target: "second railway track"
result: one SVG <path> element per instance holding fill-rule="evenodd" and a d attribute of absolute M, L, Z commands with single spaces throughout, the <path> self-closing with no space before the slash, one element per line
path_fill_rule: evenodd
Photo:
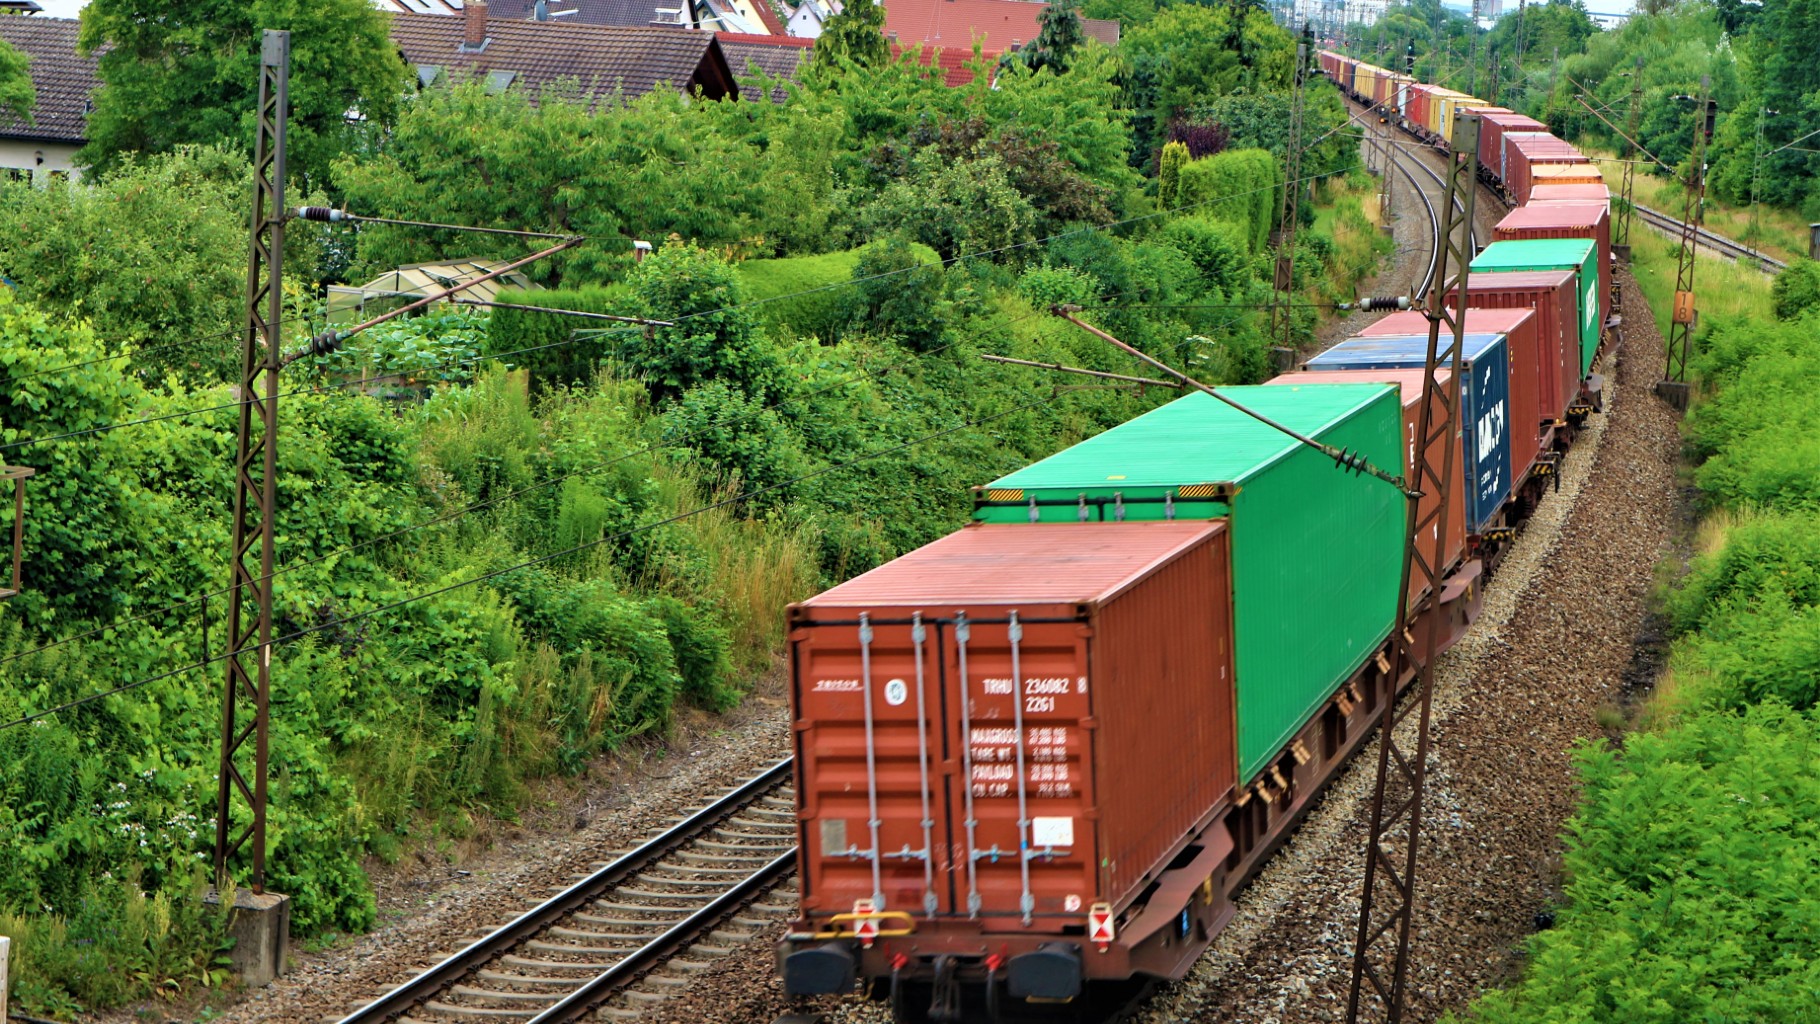
<path fill-rule="evenodd" d="M 678 976 L 706 965 L 681 953 L 712 956 L 742 942 L 789 907 L 767 902 L 793 871 L 797 836 L 790 762 L 785 759 L 655 837 L 598 868 L 538 906 L 494 930 L 341 1020 L 340 1024 L 525 1021 L 547 1024 L 583 1019 L 598 1012 L 606 1019 L 634 1019 L 642 1004 L 661 1001 L 664 988 L 681 987 L 681 976 L 661 977 L 651 972 L 669 962 Z"/>

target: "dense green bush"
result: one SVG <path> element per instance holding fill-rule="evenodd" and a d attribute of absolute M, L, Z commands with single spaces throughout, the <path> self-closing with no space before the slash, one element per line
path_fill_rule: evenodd
<path fill-rule="evenodd" d="M 1184 212 L 1215 220 L 1224 220 L 1241 227 L 1248 250 L 1255 253 L 1263 250 L 1274 226 L 1281 199 L 1281 171 L 1275 158 L 1266 150 L 1254 148 L 1228 151 L 1187 163 L 1180 172 L 1179 197 Z"/>
<path fill-rule="evenodd" d="M 1796 259 L 1777 276 L 1772 288 L 1772 301 L 1775 314 L 1779 319 L 1794 320 L 1809 312 L 1820 308 L 1820 263 L 1806 259 Z"/>
<path fill-rule="evenodd" d="M 818 255 L 744 261 L 737 266 L 738 275 L 751 297 L 761 303 L 756 312 L 768 327 L 830 342 L 836 341 L 853 320 L 851 297 L 839 286 L 851 278 L 860 256 L 858 249 Z"/>
<path fill-rule="evenodd" d="M 1530 940 L 1531 965 L 1515 988 L 1487 995 L 1475 1005 L 1473 1018 L 1492 1024 L 1683 1024 L 1688 1021 L 1791 1021 L 1809 1019 L 1820 984 L 1820 928 L 1815 928 L 1815 889 L 1820 886 L 1820 833 L 1807 809 L 1820 807 L 1820 778 L 1810 769 L 1820 755 L 1820 719 L 1773 702 L 1736 714 L 1702 713 L 1667 733 L 1633 737 L 1622 754 L 1591 746 L 1578 755 L 1587 797 L 1570 824 L 1566 868 L 1571 880 L 1555 926 Z"/>
<path fill-rule="evenodd" d="M 623 336 L 638 328 L 594 319 L 514 309 L 499 309 L 493 313 L 487 336 L 487 355 L 497 355 L 512 366 L 528 368 L 539 383 L 566 384 L 591 380 L 603 361 L 613 357 Z M 569 290 L 503 291 L 498 299 L 503 303 L 623 316 L 632 315 L 633 298 L 627 285 Z"/>
<path fill-rule="evenodd" d="M 857 318 L 868 330 L 897 339 L 920 352 L 935 348 L 944 336 L 952 314 L 951 305 L 944 300 L 945 270 L 934 250 L 894 235 L 863 248 L 852 272 L 853 296 L 847 300 L 857 299 Z"/>

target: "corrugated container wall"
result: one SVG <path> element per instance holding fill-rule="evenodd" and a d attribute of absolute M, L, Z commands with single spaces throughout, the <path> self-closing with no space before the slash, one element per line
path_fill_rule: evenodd
<path fill-rule="evenodd" d="M 1469 334 L 1505 334 L 1508 338 L 1510 385 L 1509 429 L 1512 485 L 1525 479 L 1541 451 L 1546 429 L 1542 423 L 1559 418 L 1579 391 L 1576 351 L 1545 347 L 1541 321 L 1530 309 L 1509 307 L 1473 308 L 1469 305 L 1464 324 Z M 1360 331 L 1358 337 L 1392 337 L 1422 334 L 1427 331 L 1426 313 L 1409 311 L 1390 314 Z"/>
<path fill-rule="evenodd" d="M 1600 255 L 1594 240 L 1577 239 L 1541 239 L 1495 242 L 1485 248 L 1470 264 L 1471 275 L 1508 271 L 1574 270 L 1580 279 L 1577 309 L 1580 324 L 1581 354 L 1579 371 L 1582 376 L 1588 373 L 1600 339 L 1603 322 L 1609 307 L 1609 292 L 1601 293 Z"/>
<path fill-rule="evenodd" d="M 812 915 L 850 911 L 855 900 L 883 897 L 880 909 L 965 917 L 975 895 L 988 927 L 1020 928 L 1025 893 L 1030 894 L 1037 931 L 1079 923 L 1082 906 L 1104 899 L 1124 908 L 1229 795 L 1235 782 L 1230 570 L 1225 524 L 1179 522 L 1074 526 L 971 526 L 791 608 L 791 668 L 804 907 Z M 1022 874 L 1023 851 L 1031 852 L 1028 890 Z"/>
<path fill-rule="evenodd" d="M 1543 362 L 1553 365 L 1558 383 L 1558 392 L 1570 403 L 1580 394 L 1581 332 L 1579 314 L 1579 276 L 1577 271 L 1475 273 L 1468 275 L 1468 309 L 1499 309 L 1534 310 L 1539 350 L 1544 353 Z M 1458 290 L 1448 296 L 1448 305 L 1458 306 Z"/>
<path fill-rule="evenodd" d="M 1424 518 L 1430 515 L 1441 497 L 1433 488 L 1418 480 L 1416 456 L 1419 439 L 1419 422 L 1426 371 L 1421 369 L 1371 369 L 1332 371 L 1296 371 L 1269 380 L 1266 385 L 1296 387 L 1334 383 L 1386 383 L 1398 386 L 1404 411 L 1405 478 L 1425 493 L 1419 500 L 1418 514 Z M 1414 536 L 1425 559 L 1432 557 L 1434 538 L 1438 532 L 1443 540 L 1443 575 L 1459 564 L 1465 552 L 1465 504 L 1463 467 L 1469 455 L 1463 447 L 1461 431 L 1456 431 L 1449 486 L 1452 496 L 1445 524 Z M 1458 393 L 1449 370 L 1440 370 L 1436 379 L 1446 396 Z M 1444 455 L 1443 438 L 1429 444 L 1428 459 L 1438 466 Z M 1431 404 L 1431 416 L 1437 419 L 1447 414 L 1441 394 Z M 1421 581 L 1411 577 L 1409 595 L 1412 600 L 1421 591 Z"/>
<path fill-rule="evenodd" d="M 1559 185 L 1544 184 L 1532 187 L 1530 195 L 1531 202 L 1560 201 L 1585 201 L 1609 203 L 1611 198 L 1609 187 L 1603 184 L 1581 184 Z"/>
<path fill-rule="evenodd" d="M 1535 198 L 1532 188 L 1531 202 L 1512 211 L 1493 229 L 1496 241 L 1538 239 L 1590 239 L 1596 244 L 1595 261 L 1600 277 L 1599 309 L 1600 325 L 1610 318 L 1613 269 L 1611 262 L 1611 227 L 1608 201 L 1545 201 Z M 1582 361 L 1590 371 L 1590 353 L 1582 352 Z"/>
<path fill-rule="evenodd" d="M 1371 476 L 1340 471 L 1329 457 L 1204 394 L 1193 393 L 980 488 L 975 518 L 995 522 L 1165 519 L 1231 518 L 1236 615 L 1241 782 L 1250 783 L 1317 708 L 1380 646 L 1394 617 L 1404 540 L 1403 495 Z M 1402 413 L 1395 388 L 1360 384 L 1303 388 L 1227 387 L 1220 393 L 1284 425 L 1386 467 L 1401 465 Z"/>
<path fill-rule="evenodd" d="M 1468 532 L 1479 533 L 1498 523 L 1501 508 L 1511 492 L 1510 393 L 1510 363 L 1505 335 L 1497 334 L 1468 335 L 1463 352 L 1465 366 L 1469 372 L 1461 408 L 1466 450 L 1471 453 L 1466 507 Z M 1427 334 L 1348 339 L 1309 360 L 1305 367 L 1311 370 L 1405 368 L 1424 366 L 1427 358 Z"/>
<path fill-rule="evenodd" d="M 1482 120 L 1479 157 L 1480 163 L 1508 184 L 1504 171 L 1503 150 L 1502 140 L 1505 133 L 1516 131 L 1546 131 L 1546 126 L 1532 118 L 1516 113 L 1487 114 Z"/>

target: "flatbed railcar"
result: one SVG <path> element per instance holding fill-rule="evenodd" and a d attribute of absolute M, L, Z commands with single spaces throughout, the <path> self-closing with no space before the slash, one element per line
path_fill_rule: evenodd
<path fill-rule="evenodd" d="M 799 912 L 777 950 L 785 990 L 795 997 L 861 991 L 889 1001 L 899 1020 L 1093 1020 L 1149 983 L 1183 976 L 1233 914 L 1234 900 L 1366 738 L 1378 711 L 1413 679 L 1413 668 L 1397 676 L 1390 631 L 1407 543 L 1441 543 L 1440 593 L 1419 595 L 1412 636 L 1432 629 L 1445 650 L 1477 617 L 1482 583 L 1548 484 L 1581 419 L 1599 408 L 1597 361 L 1618 328 L 1606 216 L 1576 208 L 1510 219 L 1501 247 L 1586 233 L 1593 255 L 1502 249 L 1476 262 L 1463 302 L 1492 337 L 1474 337 L 1469 424 L 1461 425 L 1459 498 L 1445 537 L 1404 537 L 1403 496 L 1377 479 L 1337 472 L 1331 461 L 1200 395 L 1191 395 L 976 490 L 976 524 L 796 606 L 789 613 L 801 897 Z M 1519 210 L 1531 199 L 1600 201 L 1597 167 L 1523 115 L 1329 51 L 1318 52 L 1321 71 L 1384 120 L 1443 153 L 1462 113 L 1481 118 L 1480 180 Z M 1245 403 L 1383 465 L 1409 465 L 1416 374 L 1404 362 L 1286 375 L 1268 387 L 1223 389 Z M 1497 477 L 1500 445 L 1523 463 Z"/>

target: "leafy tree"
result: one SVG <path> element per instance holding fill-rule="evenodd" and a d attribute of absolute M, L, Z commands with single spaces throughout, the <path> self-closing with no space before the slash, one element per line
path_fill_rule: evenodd
<path fill-rule="evenodd" d="M 1033 43 L 1017 53 L 1024 64 L 1034 70 L 1049 68 L 1059 74 L 1066 73 L 1074 52 L 1085 43 L 1086 39 L 1080 11 L 1080 0 L 1052 0 L 1039 15 L 1039 33 Z"/>
<path fill-rule="evenodd" d="M 1171 141 L 1164 146 L 1159 157 L 1158 190 L 1158 201 L 1163 210 L 1173 210 L 1179 203 L 1179 176 L 1181 168 L 1191 159 L 1190 148 L 1183 141 Z"/>
<path fill-rule="evenodd" d="M 1030 240 L 1037 213 L 1011 180 L 1004 161 L 995 155 L 944 165 L 936 151 L 928 148 L 914 158 L 911 174 L 888 185 L 864 212 L 864 223 L 871 231 L 902 234 L 935 250 L 944 260 L 1001 249 Z"/>
<path fill-rule="evenodd" d="M 640 263 L 628 278 L 638 316 L 673 321 L 673 326 L 652 328 L 622 345 L 622 357 L 631 371 L 644 378 L 654 398 L 669 399 L 704 381 L 719 378 L 744 389 L 753 398 L 764 402 L 781 384 L 777 354 L 764 335 L 752 310 L 743 306 L 749 297 L 733 268 L 718 255 L 672 240 Z"/>
<path fill-rule="evenodd" d="M 94 185 L 58 181 L 43 187 L 22 183 L 0 184 L 0 268 L 27 301 L 47 310 L 89 320 L 111 349 L 166 344 L 211 335 L 191 346 L 155 354 L 154 366 L 222 369 L 232 364 L 233 338 L 218 335 L 233 328 L 245 288 L 247 165 L 238 155 L 216 149 L 199 149 L 139 159 L 124 156 L 111 176 Z M 294 252 L 301 256 L 310 232 L 295 232 Z"/>
<path fill-rule="evenodd" d="M 826 22 L 813 50 L 811 69 L 814 73 L 830 78 L 837 77 L 848 66 L 864 69 L 879 68 L 891 61 L 889 44 L 885 36 L 885 13 L 883 5 L 872 0 L 854 0 Z"/>
<path fill-rule="evenodd" d="M 291 32 L 289 172 L 321 185 L 333 158 L 353 146 L 366 126 L 389 127 L 395 119 L 409 74 L 389 37 L 387 17 L 365 0 L 94 0 L 84 9 L 79 47 L 85 55 L 100 53 L 98 71 L 103 84 L 88 120 L 89 143 L 78 153 L 79 162 L 100 172 L 113 171 L 127 152 L 163 152 L 184 144 L 220 144 L 247 151 L 255 132 L 262 30 L 283 28 Z M 358 109 L 359 122 L 347 116 Z"/>
<path fill-rule="evenodd" d="M 28 121 L 35 99 L 35 94 L 29 71 L 30 57 L 16 49 L 4 40 L 0 40 L 0 115 L 8 115 Z"/>
<path fill-rule="evenodd" d="M 860 302 L 859 319 L 872 329 L 897 338 L 921 352 L 935 347 L 942 337 L 952 313 L 943 299 L 943 267 L 931 258 L 935 254 L 898 236 L 893 236 L 864 248 L 852 274 Z"/>
<path fill-rule="evenodd" d="M 1180 4 L 1163 9 L 1154 20 L 1133 30 L 1121 38 L 1120 51 L 1129 68 L 1127 86 L 1136 136 L 1133 157 L 1147 165 L 1164 141 L 1165 128 L 1178 113 L 1192 115 L 1210 100 L 1236 92 L 1287 92 L 1294 62 L 1295 40 L 1266 14 L 1252 10 Z"/>

